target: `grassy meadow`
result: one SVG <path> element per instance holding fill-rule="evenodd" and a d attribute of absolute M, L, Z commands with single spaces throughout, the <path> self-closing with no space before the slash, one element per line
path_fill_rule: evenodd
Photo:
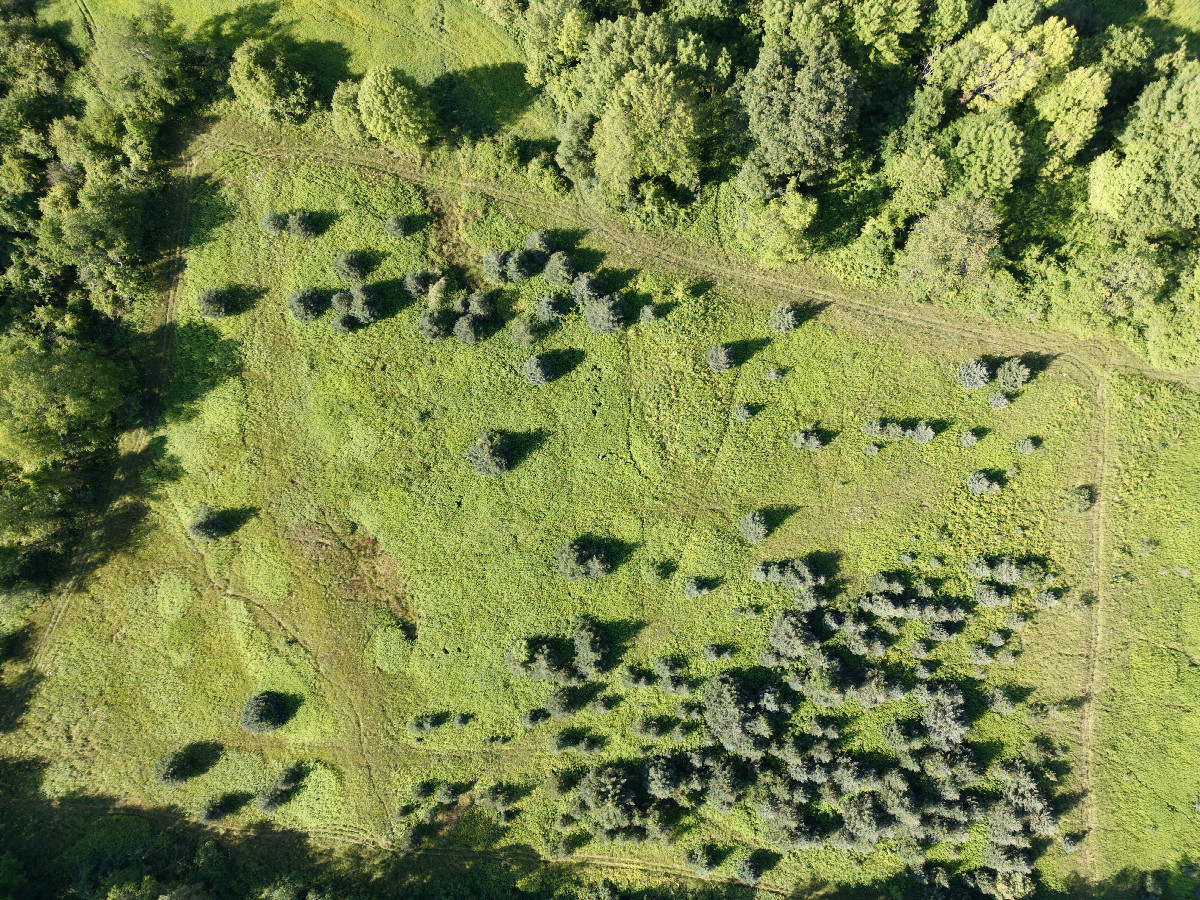
<path fill-rule="evenodd" d="M 1053 361 L 1002 411 L 957 385 L 957 365 L 978 347 L 859 325 L 824 312 L 783 336 L 766 328 L 771 298 L 606 264 L 605 249 L 579 234 L 552 234 L 635 308 L 653 302 L 665 316 L 614 335 L 592 336 L 577 313 L 538 342 L 561 376 L 544 387 L 527 384 L 505 322 L 548 290 L 540 277 L 501 289 L 493 332 L 477 345 L 427 341 L 414 327 L 420 308 L 400 287 L 405 272 L 436 268 L 456 273 L 458 294 L 479 283 L 479 259 L 488 248 L 517 246 L 537 223 L 478 194 L 427 193 L 377 172 L 261 159 L 230 150 L 209 156 L 198 177 L 186 271 L 178 294 L 163 429 L 153 445 L 148 516 L 78 594 L 53 639 L 42 684 L 19 732 L 2 737 L 50 761 L 44 790 L 54 796 L 94 792 L 196 812 L 204 800 L 230 793 L 243 804 L 224 824 L 246 828 L 265 817 L 248 801 L 288 763 L 307 767 L 302 790 L 272 818 L 332 844 L 393 842 L 415 825 L 433 846 L 548 848 L 557 804 L 553 776 L 578 763 L 547 748 L 558 722 L 522 730 L 520 713 L 542 704 L 549 687 L 510 675 L 503 657 L 522 637 L 565 635 L 574 616 L 591 615 L 617 638 L 623 663 L 641 665 L 674 653 L 693 679 L 733 666 L 753 666 L 784 596 L 748 577 L 754 562 L 814 554 L 852 596 L 869 573 L 897 568 L 901 553 L 915 554 L 914 571 L 945 579 L 944 593 L 969 594 L 964 564 L 973 554 L 1043 559 L 1067 598 L 1012 638 L 1017 667 L 989 670 L 988 682 L 1022 687 L 1018 717 L 983 716 L 974 733 L 1012 757 L 1039 731 L 1069 755 L 1077 745 L 1086 617 L 1078 599 L 1089 587 L 1088 517 L 1068 508 L 1070 490 L 1095 479 L 1095 389 Z M 292 320 L 283 298 L 301 285 L 334 291 L 333 255 L 344 248 L 367 252 L 386 302 L 383 321 L 345 336 L 333 332 L 329 313 L 308 326 Z M 627 689 L 613 670 L 605 689 L 620 702 L 607 716 L 583 711 L 566 723 L 603 739 L 599 760 L 636 758 L 674 742 L 641 740 L 629 730 L 635 718 L 673 715 L 678 701 L 655 690 Z M 901 866 L 888 850 L 859 861 L 831 850 L 785 854 L 764 883 L 880 882 Z M 706 816 L 676 847 L 586 846 L 582 858 L 626 857 L 678 868 L 690 843 L 767 846 L 751 815 Z M 519 788 L 518 816 L 504 829 L 465 802 L 428 820 L 411 789 L 424 780 L 457 785 L 501 780 Z M 590 534 L 610 542 L 619 565 L 601 581 L 567 582 L 554 571 L 553 550 L 567 538 Z M 289 695 L 296 715 L 274 734 L 253 736 L 237 726 L 245 697 L 266 687 Z M 513 470 L 495 479 L 476 476 L 463 455 L 475 435 L 490 429 L 510 434 L 520 456 Z M 208 746 L 210 768 L 178 788 L 156 784 L 152 772 L 162 754 L 195 741 Z M 939 433 L 927 446 L 899 440 L 868 457 L 865 420 L 929 420 Z M 257 223 L 266 210 L 312 210 L 324 231 L 308 241 L 264 235 Z M 185 528 L 204 503 L 231 516 L 236 532 L 210 546 L 194 541 Z M 206 286 L 235 285 L 241 311 L 217 322 L 200 319 L 193 300 Z M 776 530 L 752 549 L 737 535 L 736 520 L 751 508 L 768 509 Z M 704 364 L 705 349 L 728 342 L 743 364 L 719 376 Z M 414 714 L 468 717 L 416 740 L 406 726 Z M 1004 479 L 1000 494 L 972 497 L 964 480 L 979 468 Z M 1041 860 L 1051 883 L 1068 881 L 1072 858 L 1055 850 Z M 972 671 L 959 640 L 934 651 L 952 673 Z M 819 452 L 793 449 L 788 435 L 815 426 L 829 441 Z M 421 226 L 402 240 L 384 234 L 383 221 L 398 212 Z M 982 640 L 1007 611 L 982 609 L 967 637 Z M 717 586 L 699 599 L 683 596 L 686 578 L 710 578 Z M 699 651 L 711 643 L 733 648 L 732 660 L 705 663 Z M 891 712 L 880 711 L 856 739 L 869 746 Z M 970 427 L 983 437 L 969 450 L 957 438 Z M 1040 445 L 1026 457 L 1013 449 L 1027 435 Z M 747 423 L 732 416 L 739 403 L 758 409 Z"/>

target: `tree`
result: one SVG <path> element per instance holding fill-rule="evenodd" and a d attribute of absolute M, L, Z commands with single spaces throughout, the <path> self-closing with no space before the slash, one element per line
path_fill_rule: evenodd
<path fill-rule="evenodd" d="M 981 471 L 977 471 L 969 475 L 966 482 L 968 487 L 973 494 L 978 495 L 989 493 L 995 493 L 1000 490 L 1000 486 L 995 482 L 985 473 Z"/>
<path fill-rule="evenodd" d="M 941 200 L 930 212 L 915 223 L 897 263 L 902 282 L 926 295 L 942 291 L 956 291 L 982 280 L 998 262 L 999 230 L 1000 220 L 988 201 L 972 199 L 963 194 Z"/>
<path fill-rule="evenodd" d="M 1034 99 L 1034 105 L 1046 131 L 1045 142 L 1048 158 L 1042 170 L 1044 174 L 1054 175 L 1060 166 L 1071 163 L 1096 134 L 1111 82 L 1111 75 L 1098 66 L 1087 66 L 1067 72 L 1065 76 L 1042 92 Z"/>
<path fill-rule="evenodd" d="M 727 345 L 718 345 L 709 349 L 706 353 L 705 359 L 711 370 L 716 373 L 721 373 L 727 371 L 737 365 L 731 350 Z"/>
<path fill-rule="evenodd" d="M 294 124 L 306 115 L 312 102 L 312 87 L 307 76 L 297 73 L 278 47 L 262 40 L 252 39 L 242 44 L 234 53 L 229 76 L 229 84 L 239 102 L 254 117 L 267 124 L 277 123 Z"/>
<path fill-rule="evenodd" d="M 1006 360 L 997 368 L 996 377 L 997 381 L 1002 389 L 1007 392 L 1016 392 L 1027 383 L 1030 378 L 1030 370 L 1017 356 Z"/>
<path fill-rule="evenodd" d="M 960 442 L 962 446 L 968 448 L 974 446 L 978 441 L 978 437 L 973 430 L 966 430 L 960 436 Z"/>
<path fill-rule="evenodd" d="M 324 302 L 319 292 L 312 288 L 301 288 L 292 292 L 287 299 L 287 304 L 292 314 L 297 321 L 307 324 L 316 320 L 320 315 L 324 306 Z"/>
<path fill-rule="evenodd" d="M 1011 189 L 1024 164 L 1025 154 L 1023 133 L 1005 110 L 991 109 L 986 112 L 969 114 L 958 123 L 958 139 L 952 154 L 962 170 L 962 182 L 967 194 L 972 198 L 996 200 L 1003 198 Z"/>
<path fill-rule="evenodd" d="M 618 83 L 594 129 L 592 145 L 595 156 L 595 169 L 602 182 L 622 193 L 630 192 L 634 183 L 640 180 L 662 178 L 681 187 L 697 187 L 699 182 L 701 131 L 699 98 L 694 84 L 679 79 L 675 71 L 666 65 L 645 71 L 632 70 Z"/>
<path fill-rule="evenodd" d="M 264 232 L 273 237 L 278 237 L 287 229 L 288 223 L 288 218 L 285 214 L 275 211 L 265 212 L 260 220 L 260 227 Z"/>
<path fill-rule="evenodd" d="M 800 322 L 799 312 L 794 304 L 786 303 L 775 307 L 770 314 L 768 323 L 770 328 L 775 331 L 781 333 L 789 332 L 798 326 Z"/>
<path fill-rule="evenodd" d="M 355 284 L 350 289 L 351 299 L 350 313 L 361 325 L 369 325 L 379 320 L 382 315 L 383 309 L 382 299 L 377 289 L 371 285 L 361 284 Z"/>
<path fill-rule="evenodd" d="M 504 272 L 508 281 L 515 282 L 525 281 L 536 271 L 538 264 L 538 257 L 536 251 L 521 249 L 508 253 Z"/>
<path fill-rule="evenodd" d="M 758 884 L 761 877 L 761 867 L 751 858 L 748 857 L 741 860 L 734 869 L 734 876 L 737 881 L 744 885 L 752 887 Z"/>
<path fill-rule="evenodd" d="M 935 433 L 932 427 L 926 421 L 921 421 L 912 429 L 911 436 L 913 441 L 918 444 L 925 444 L 931 441 L 935 437 Z"/>
<path fill-rule="evenodd" d="M 930 746 L 938 750 L 947 751 L 961 743 L 969 728 L 963 709 L 962 696 L 955 688 L 944 687 L 933 692 L 923 706 L 921 717 L 929 737 Z"/>
<path fill-rule="evenodd" d="M 331 103 L 331 117 L 334 131 L 343 142 L 352 147 L 365 144 L 369 137 L 363 126 L 358 106 L 359 84 L 352 80 L 339 82 L 333 93 Z"/>
<path fill-rule="evenodd" d="M 429 340 L 434 341 L 444 339 L 450 332 L 452 326 L 450 313 L 444 309 L 425 309 L 418 318 L 417 326 L 418 332 Z"/>
<path fill-rule="evenodd" d="M 806 449 L 810 451 L 816 451 L 821 449 L 825 445 L 819 433 L 814 430 L 801 430 L 792 434 L 789 440 L 792 446 L 798 449 Z"/>
<path fill-rule="evenodd" d="M 543 276 L 550 284 L 559 287 L 569 287 L 578 274 L 569 253 L 559 250 L 551 254 L 543 270 Z"/>
<path fill-rule="evenodd" d="M 484 255 L 481 266 L 484 277 L 492 284 L 503 284 L 509 280 L 508 269 L 510 254 L 503 251 L 493 250 Z"/>
<path fill-rule="evenodd" d="M 287 227 L 290 234 L 301 240 L 307 240 L 317 235 L 318 229 L 315 219 L 309 212 L 301 210 L 289 214 Z"/>
<path fill-rule="evenodd" d="M 1027 437 L 1019 440 L 1016 444 L 1016 450 L 1019 454 L 1026 455 L 1032 454 L 1036 449 L 1036 444 L 1032 438 Z"/>
<path fill-rule="evenodd" d="M 434 138 L 436 131 L 435 120 L 422 91 L 415 81 L 398 68 L 382 66 L 369 69 L 361 83 L 358 100 L 361 119 L 368 132 L 383 144 L 408 153 L 421 153 Z"/>
<path fill-rule="evenodd" d="M 553 294 L 544 294 L 536 306 L 536 316 L 543 324 L 552 325 L 561 322 L 566 316 L 565 304 L 561 298 Z"/>
<path fill-rule="evenodd" d="M 466 457 L 477 475 L 494 476 L 507 472 L 511 465 L 511 452 L 506 441 L 502 435 L 491 431 L 480 434 L 467 450 Z"/>
<path fill-rule="evenodd" d="M 204 318 L 221 318 L 228 314 L 230 303 L 230 298 L 227 291 L 217 288 L 209 288 L 204 290 L 197 296 L 196 303 L 199 314 Z"/>
<path fill-rule="evenodd" d="M 758 509 L 748 512 L 739 520 L 738 529 L 745 540 L 752 545 L 757 544 L 768 536 L 770 530 L 764 513 Z"/>
<path fill-rule="evenodd" d="M 356 251 L 340 251 L 335 257 L 333 265 L 334 271 L 339 277 L 348 282 L 361 282 L 369 272 L 369 264 L 365 255 Z"/>
<path fill-rule="evenodd" d="M 511 333 L 514 344 L 525 351 L 531 350 L 538 338 L 539 331 L 535 320 L 529 316 L 522 315 L 514 319 L 511 326 Z"/>
<path fill-rule="evenodd" d="M 572 632 L 572 639 L 575 651 L 575 668 L 586 680 L 593 680 L 608 668 L 608 655 L 611 648 L 609 638 L 604 635 L 593 621 L 585 618 L 579 618 L 573 621 Z"/>
<path fill-rule="evenodd" d="M 592 300 L 584 304 L 584 317 L 589 329 L 593 334 L 600 335 L 611 333 L 621 330 L 626 324 L 624 314 L 620 304 L 613 295 Z"/>
<path fill-rule="evenodd" d="M 754 145 L 753 160 L 768 177 L 775 178 L 793 176 L 803 182 L 810 181 L 838 164 L 845 153 L 848 137 L 857 122 L 860 97 L 853 71 L 841 60 L 835 39 L 819 31 L 812 31 L 792 46 L 766 46 L 760 52 L 758 62 L 745 80 L 740 97 L 749 121 L 749 135 Z"/>
<path fill-rule="evenodd" d="M 410 232 L 410 227 L 407 217 L 399 214 L 394 214 L 385 221 L 384 228 L 386 233 L 393 238 L 400 239 L 406 237 Z"/>
<path fill-rule="evenodd" d="M 1138 236 L 1155 237 L 1186 233 L 1200 227 L 1200 155 L 1193 151 L 1200 141 L 1200 62 L 1190 62 L 1172 77 L 1160 79 L 1150 84 L 1138 99 L 1116 148 L 1102 155 L 1092 165 L 1090 175 L 1090 204 L 1122 231 Z"/>
<path fill-rule="evenodd" d="M 973 358 L 961 363 L 958 372 L 958 380 L 961 385 L 968 390 L 975 390 L 986 386 L 991 380 L 991 372 L 987 364 L 981 358 Z"/>
<path fill-rule="evenodd" d="M 607 552 L 602 546 L 580 540 L 570 540 L 559 546 L 555 553 L 556 564 L 560 575 L 570 580 L 579 580 L 585 578 L 599 578 L 608 575 L 611 570 L 611 561 Z"/>
<path fill-rule="evenodd" d="M 544 357 L 537 355 L 531 355 L 522 366 L 522 372 L 529 383 L 535 385 L 544 385 L 552 381 L 552 370 Z"/>
<path fill-rule="evenodd" d="M 251 696 L 246 703 L 241 714 L 241 726 L 252 733 L 264 733 L 278 729 L 285 723 L 288 717 L 287 699 L 282 694 L 272 691 L 262 691 Z"/>
<path fill-rule="evenodd" d="M 224 535 L 225 529 L 219 516 L 209 506 L 201 506 L 198 510 L 188 529 L 189 534 L 195 539 L 209 542 L 217 540 Z"/>
<path fill-rule="evenodd" d="M 476 343 L 482 335 L 485 322 L 484 317 L 468 312 L 457 319 L 453 327 L 453 333 L 456 338 L 463 343 L 472 344 Z"/>

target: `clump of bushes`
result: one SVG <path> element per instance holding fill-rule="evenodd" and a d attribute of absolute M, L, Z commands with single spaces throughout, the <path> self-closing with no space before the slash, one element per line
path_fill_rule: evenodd
<path fill-rule="evenodd" d="M 598 578 L 606 576 L 611 572 L 612 566 L 610 555 L 606 548 L 592 541 L 577 539 L 564 542 L 555 552 L 555 561 L 560 575 L 570 580 L 578 580 L 586 578 Z"/>
<path fill-rule="evenodd" d="M 315 288 L 301 288 L 292 292 L 287 299 L 287 306 L 296 320 L 304 324 L 313 323 L 320 315 L 325 305 L 321 295 Z"/>
<path fill-rule="evenodd" d="M 511 451 L 505 438 L 496 432 L 489 431 L 480 434 L 467 450 L 466 457 L 476 473 L 485 476 L 494 476 L 507 472 L 511 465 Z"/>
<path fill-rule="evenodd" d="M 286 699 L 282 694 L 272 691 L 261 691 L 248 698 L 241 715 L 241 724 L 244 729 L 253 733 L 266 733 L 277 729 L 285 723 L 288 717 L 288 707 Z"/>

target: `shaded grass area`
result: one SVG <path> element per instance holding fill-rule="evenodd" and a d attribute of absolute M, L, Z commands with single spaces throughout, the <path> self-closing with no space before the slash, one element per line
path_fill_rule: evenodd
<path fill-rule="evenodd" d="M 1169 897 L 1191 897 L 1198 883 L 1178 873 L 1200 861 L 1196 827 L 1200 794 L 1200 770 L 1193 749 L 1200 733 L 1200 716 L 1195 709 L 1200 692 L 1200 536 L 1200 403 L 1195 394 L 1175 386 L 1122 376 L 1110 388 L 1110 424 L 1118 452 L 1111 466 L 1109 481 L 1108 592 L 1112 612 L 1104 649 L 1104 678 L 1100 687 L 1099 751 L 1094 781 L 1099 814 L 1102 875 L 1139 864 L 1176 873 L 1163 884 Z"/>
<path fill-rule="evenodd" d="M 23 729 L 4 743 L 47 759 L 43 790 L 56 797 L 84 791 L 195 812 L 213 796 L 264 791 L 287 765 L 304 766 L 304 784 L 272 820 L 323 842 L 391 840 L 415 824 L 434 846 L 526 846 L 541 850 L 554 840 L 555 775 L 573 763 L 548 751 L 555 725 L 521 730 L 520 713 L 543 704 L 549 686 L 512 678 L 502 658 L 521 637 L 564 634 L 575 615 L 590 614 L 622 644 L 625 661 L 637 665 L 674 653 L 694 680 L 728 667 L 752 667 L 783 596 L 749 579 L 757 560 L 814 553 L 849 590 L 911 551 L 921 572 L 937 554 L 949 594 L 967 595 L 966 558 L 1006 552 L 1047 561 L 1070 593 L 1086 583 L 1086 536 L 1064 500 L 1091 473 L 1092 393 L 1051 364 L 1001 413 L 957 386 L 953 372 L 973 348 L 946 341 L 916 353 L 912 337 L 858 330 L 819 317 L 784 337 L 767 331 L 764 305 L 709 286 L 615 265 L 584 235 L 556 234 L 635 310 L 648 301 L 668 311 L 665 320 L 606 337 L 591 336 L 577 315 L 541 339 L 538 350 L 571 357 L 571 370 L 545 387 L 529 386 L 503 322 L 477 346 L 427 342 L 414 328 L 420 308 L 399 287 L 406 272 L 450 265 L 461 273 L 452 297 L 478 285 L 478 259 L 488 248 L 516 246 L 536 223 L 479 196 L 423 195 L 405 182 L 358 170 L 260 161 L 231 152 L 219 156 L 194 214 L 195 235 L 177 313 L 180 329 L 195 321 L 194 297 L 206 287 L 236 284 L 254 288 L 245 310 L 212 326 L 234 353 L 215 379 L 210 357 L 176 345 L 169 389 L 195 398 L 163 427 L 164 444 L 148 479 L 159 491 L 141 539 L 102 568 L 60 633 Z M 1022 687 L 1024 718 L 983 717 L 976 733 L 997 758 L 1018 753 L 1037 728 L 1068 749 L 1076 738 L 1069 710 L 1081 689 L 1072 649 L 1082 644 L 1077 607 L 1041 614 L 1017 639 L 1023 662 L 990 678 Z M 343 336 L 332 332 L 329 313 L 311 326 L 292 321 L 283 299 L 296 287 L 338 288 L 331 260 L 342 249 L 368 252 L 386 301 L 383 321 Z M 517 819 L 501 833 L 479 812 L 428 830 L 410 799 L 415 783 L 504 781 L 520 796 Z M 614 672 L 604 686 L 622 702 L 605 717 L 582 712 L 566 724 L 603 738 L 602 759 L 636 759 L 671 742 L 641 740 L 630 731 L 635 718 L 674 716 L 676 701 L 655 691 L 626 690 Z M 880 884 L 899 872 L 898 859 L 884 849 L 860 862 L 826 849 L 786 855 L 767 876 L 769 883 Z M 678 866 L 686 845 L 767 846 L 753 816 L 742 809 L 729 818 L 706 812 L 679 847 L 588 848 L 587 853 Z M 553 549 L 585 533 L 622 547 L 620 566 L 603 581 L 566 582 L 554 574 Z M 514 470 L 495 480 L 474 476 L 463 452 L 478 433 L 487 429 L 536 437 Z M 161 755 L 200 740 L 221 746 L 221 757 L 201 775 L 171 788 L 153 782 Z M 236 725 L 246 697 L 265 688 L 294 697 L 295 715 L 277 731 L 253 736 Z M 927 446 L 902 441 L 869 458 L 862 423 L 870 417 L 934 423 L 938 435 Z M 256 224 L 267 209 L 313 211 L 326 227 L 308 242 L 265 236 Z M 208 546 L 191 541 L 184 530 L 201 504 L 244 513 L 232 534 Z M 737 535 L 736 521 L 749 508 L 769 508 L 775 532 L 751 551 Z M 538 277 L 497 295 L 504 316 L 529 311 L 548 287 Z M 703 361 L 715 342 L 744 346 L 742 366 L 715 376 Z M 973 499 L 963 481 L 976 468 L 1004 473 L 1005 491 Z M 443 725 L 417 742 L 406 726 L 414 714 L 443 720 L 465 714 L 463 728 Z M 830 442 L 817 454 L 792 448 L 788 435 L 815 426 Z M 382 222 L 395 213 L 426 224 L 408 238 L 388 238 Z M 1055 852 L 1043 861 L 1050 884 L 1068 884 L 1070 862 Z M 734 649 L 728 662 L 704 663 L 699 650 L 710 643 Z M 701 598 L 686 598 L 681 587 L 692 576 L 717 585 Z M 251 802 L 228 815 L 240 827 L 264 820 Z M 969 671 L 962 649 L 938 650 L 951 671 Z M 1018 458 L 1014 443 L 1029 434 L 1043 443 L 1037 454 Z M 994 609 L 971 625 L 981 637 L 1003 617 Z M 969 426 L 984 438 L 968 451 L 957 438 Z M 731 414 L 743 402 L 760 410 L 745 424 Z"/>

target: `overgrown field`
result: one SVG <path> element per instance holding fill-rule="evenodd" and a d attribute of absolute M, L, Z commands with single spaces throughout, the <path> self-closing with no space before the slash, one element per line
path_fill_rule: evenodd
<path fill-rule="evenodd" d="M 426 341 L 415 328 L 422 306 L 401 288 L 408 271 L 449 269 L 460 293 L 480 285 L 479 260 L 488 249 L 516 247 L 539 224 L 475 195 L 428 194 L 374 172 L 264 161 L 227 151 L 198 174 L 188 265 L 177 300 L 163 438 L 155 443 L 150 514 L 80 593 L 53 639 L 43 682 L 19 732 L 2 739 L 50 761 L 45 788 L 52 794 L 96 792 L 198 812 L 206 800 L 234 794 L 227 826 L 261 821 L 251 797 L 272 784 L 281 765 L 304 764 L 302 788 L 271 818 L 327 841 L 399 841 L 413 829 L 428 846 L 553 848 L 558 775 L 585 762 L 549 749 L 559 730 L 583 729 L 603 743 L 588 765 L 699 745 L 700 736 L 637 737 L 636 722 L 678 714 L 679 697 L 625 685 L 623 672 L 672 655 L 695 685 L 725 669 L 756 671 L 773 620 L 789 603 L 779 590 L 750 578 L 757 561 L 807 557 L 849 598 L 879 570 L 935 579 L 941 596 L 970 596 L 969 558 L 1040 560 L 1064 602 L 1044 612 L 1021 600 L 1028 626 L 1004 630 L 1005 609 L 982 610 L 966 636 L 932 649 L 943 675 L 970 677 L 967 649 L 1000 626 L 1017 666 L 988 668 L 981 687 L 1007 686 L 1017 714 L 981 713 L 972 736 L 994 761 L 1015 757 L 1040 733 L 1048 762 L 1073 759 L 1083 678 L 1091 516 L 1073 498 L 1096 478 L 1095 389 L 1065 362 L 1046 361 L 1005 410 L 957 383 L 958 364 L 980 350 L 953 337 L 884 333 L 821 313 L 785 335 L 766 327 L 772 299 L 612 266 L 584 234 L 551 234 L 634 310 L 655 303 L 663 318 L 597 337 L 576 313 L 538 342 L 560 376 L 547 385 L 529 385 L 506 323 L 548 290 L 541 277 L 502 288 L 487 337 L 477 344 Z M 595 687 L 619 701 L 613 711 L 522 728 L 521 714 L 544 705 L 552 687 L 512 675 L 504 658 L 523 638 L 564 638 L 577 616 L 589 616 L 615 641 L 614 665 Z M 339 288 L 331 263 L 338 250 L 364 251 L 385 301 L 382 321 L 345 335 L 333 332 L 330 313 L 305 326 L 292 319 L 284 300 L 296 287 Z M 730 817 L 705 808 L 674 846 L 588 844 L 578 852 L 680 866 L 685 850 L 708 843 L 721 851 L 717 874 L 728 877 L 746 849 L 773 847 L 757 818 L 739 806 Z M 764 883 L 881 883 L 901 867 L 891 850 L 856 859 L 828 848 L 768 855 Z M 463 798 L 429 818 L 412 788 L 431 779 L 435 785 L 506 784 L 518 799 L 507 827 Z M 554 551 L 567 539 L 588 535 L 604 541 L 616 565 L 608 578 L 571 582 L 555 572 Z M 245 698 L 263 688 L 288 694 L 295 714 L 281 729 L 260 737 L 238 727 Z M 515 466 L 497 478 L 475 475 L 464 451 L 485 430 L 509 434 Z M 258 221 L 267 210 L 310 210 L 322 233 L 309 240 L 264 235 Z M 864 423 L 872 419 L 933 424 L 932 442 L 886 441 L 869 457 Z M 175 787 L 155 783 L 155 766 L 166 753 L 201 742 L 202 773 Z M 222 512 L 234 533 L 208 545 L 188 537 L 187 527 L 202 504 Z M 194 300 L 205 287 L 235 287 L 238 310 L 227 319 L 201 320 Z M 773 533 L 752 548 L 738 535 L 737 520 L 749 509 L 767 509 Z M 866 718 L 856 742 L 876 748 L 883 724 L 912 710 L 892 703 Z M 1066 884 L 1072 858 L 1054 849 L 1040 862 L 1049 884 Z M 705 364 L 706 349 L 728 343 L 742 364 L 718 375 Z M 999 493 L 972 496 L 965 480 L 982 469 L 1004 484 Z M 827 445 L 813 452 L 788 443 L 797 429 L 816 429 Z M 382 224 L 397 213 L 416 226 L 407 238 L 389 237 Z M 429 713 L 444 725 L 414 736 L 411 720 Z M 709 593 L 685 596 L 690 578 L 709 581 Z M 708 645 L 729 649 L 728 658 L 705 661 Z M 971 428 L 981 439 L 968 449 L 958 437 Z M 1027 436 L 1038 446 L 1029 456 L 1014 449 Z M 747 422 L 733 416 L 739 404 L 757 410 Z M 1061 807 L 1067 834 L 1078 813 Z"/>

